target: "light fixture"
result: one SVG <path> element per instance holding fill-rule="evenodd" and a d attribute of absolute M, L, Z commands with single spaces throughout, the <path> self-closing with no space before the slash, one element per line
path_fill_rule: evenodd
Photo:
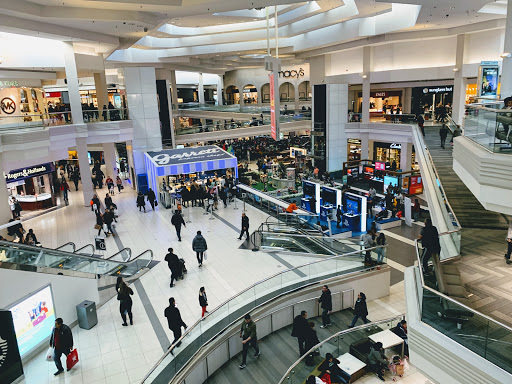
<path fill-rule="evenodd" d="M 458 72 L 459 70 L 459 68 L 454 68 L 452 69 L 454 72 Z"/>
<path fill-rule="evenodd" d="M 362 74 L 362 78 L 365 79 L 369 76 L 366 74 Z"/>
<path fill-rule="evenodd" d="M 512 55 L 512 54 L 508 52 L 505 52 L 501 54 L 500 57 L 503 58 L 510 58 Z"/>

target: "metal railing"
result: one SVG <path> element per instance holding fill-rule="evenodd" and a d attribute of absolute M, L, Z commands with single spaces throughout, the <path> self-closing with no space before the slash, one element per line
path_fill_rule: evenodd
<path fill-rule="evenodd" d="M 118 252 L 107 258 L 105 259 L 107 260 L 118 261 L 117 258 L 118 259 L 121 258 L 121 260 L 118 260 L 120 261 L 126 262 L 130 261 L 132 254 L 132 252 L 130 248 L 124 248 Z"/>
<path fill-rule="evenodd" d="M 74 251 L 74 253 L 90 256 L 93 256 L 95 252 L 95 248 L 93 244 L 86 244 L 86 245 Z M 90 251 L 90 252 L 85 253 L 85 249 L 88 249 L 89 247 Z"/>
<path fill-rule="evenodd" d="M 418 292 L 418 301 L 420 305 L 421 321 L 427 324 L 459 344 L 475 353 L 508 372 L 512 374 L 512 357 L 508 351 L 503 348 L 503 343 L 512 343 L 512 328 L 464 304 L 459 301 L 428 286 L 421 270 L 422 259 L 418 240 L 415 240 L 415 247 L 421 286 Z M 439 234 L 440 237 L 456 234 L 457 230 Z M 467 333 L 461 333 L 463 323 Z"/>
<path fill-rule="evenodd" d="M 305 363 L 310 354 L 323 349 L 330 353 L 336 358 L 350 352 L 350 340 L 358 340 L 356 339 L 366 340 L 371 335 L 385 330 L 389 330 L 395 327 L 399 322 L 405 318 L 405 313 L 397 316 L 383 320 L 362 325 L 349 329 L 341 331 L 329 337 L 313 347 L 308 351 L 291 366 L 279 381 L 278 384 L 284 383 L 289 384 L 293 384 L 304 383 L 307 378 L 311 375 L 317 365 L 311 366 Z M 320 353 L 320 355 L 325 355 L 325 353 Z M 321 362 L 325 359 L 321 357 Z M 346 338 L 344 336 L 352 336 Z"/>
<path fill-rule="evenodd" d="M 254 284 L 238 293 L 217 307 L 186 330 L 177 343 L 172 345 L 169 349 L 144 378 L 141 382 L 146 383 L 157 381 L 164 375 L 167 382 L 179 372 L 197 352 L 199 348 L 235 322 L 240 320 L 245 314 L 264 304 L 278 296 L 308 285 L 333 277 L 374 270 L 379 265 L 365 266 L 362 258 L 365 252 L 369 252 L 372 260 L 377 260 L 376 250 L 384 247 L 378 246 L 360 251 L 356 251 L 308 263 L 277 273 Z M 183 344 L 178 351 L 175 345 Z M 386 263 L 385 258 L 382 264 Z"/>

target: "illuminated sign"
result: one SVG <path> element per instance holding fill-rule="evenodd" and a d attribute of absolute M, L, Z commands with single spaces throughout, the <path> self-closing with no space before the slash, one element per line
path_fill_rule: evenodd
<path fill-rule="evenodd" d="M 441 93 L 452 92 L 453 90 L 453 86 L 444 86 L 446 87 L 428 88 L 424 88 L 423 91 L 424 94 L 434 94 Z"/>
<path fill-rule="evenodd" d="M 5 175 L 6 183 L 9 183 L 41 175 L 53 172 L 54 170 L 54 164 L 50 163 L 43 164 L 34 166 L 10 171 Z"/>
<path fill-rule="evenodd" d="M 279 77 L 288 78 L 293 77 L 297 78 L 304 77 L 305 75 L 304 69 L 300 68 L 297 72 L 297 70 L 290 70 L 280 71 L 278 72 L 279 76 Z"/>
<path fill-rule="evenodd" d="M 16 109 L 16 105 L 13 99 L 9 97 L 6 97 L 2 99 L 0 103 L 0 107 L 3 112 L 7 114 L 12 114 L 14 113 Z"/>
<path fill-rule="evenodd" d="M 392 143 L 390 146 L 390 149 L 401 149 L 401 144 Z"/>
<path fill-rule="evenodd" d="M 274 73 L 270 73 L 272 74 L 269 74 L 270 96 L 270 100 L 271 128 L 271 135 L 274 140 L 277 140 L 276 128 L 275 103 L 275 94 Z"/>
<path fill-rule="evenodd" d="M 19 83 L 17 81 L 11 80 L 0 80 L 0 87 L 15 87 L 19 86 Z"/>

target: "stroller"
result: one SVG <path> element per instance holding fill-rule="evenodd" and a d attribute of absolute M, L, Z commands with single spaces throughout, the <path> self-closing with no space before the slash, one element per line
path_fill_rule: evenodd
<path fill-rule="evenodd" d="M 182 264 L 181 274 L 177 280 L 183 280 L 184 276 L 188 272 L 185 266 L 185 260 L 182 258 L 179 259 Z"/>

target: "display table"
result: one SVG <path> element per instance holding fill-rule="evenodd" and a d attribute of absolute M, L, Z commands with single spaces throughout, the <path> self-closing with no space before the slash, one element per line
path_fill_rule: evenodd
<path fill-rule="evenodd" d="M 295 180 L 282 179 L 272 176 L 271 179 L 271 186 L 277 189 L 294 188 L 295 188 Z"/>
<path fill-rule="evenodd" d="M 16 198 L 21 206 L 22 210 L 38 210 L 53 207 L 53 202 L 52 195 L 49 193 L 44 193 L 37 195 L 23 195 L 25 196 L 17 195 Z"/>
<path fill-rule="evenodd" d="M 383 349 L 387 349 L 398 345 L 402 346 L 401 356 L 403 357 L 404 353 L 404 340 L 398 336 L 390 330 L 385 330 L 369 336 L 369 339 L 376 343 L 381 342 L 383 346 Z"/>
<path fill-rule="evenodd" d="M 358 232 L 360 228 L 360 215 L 344 213 L 343 215 L 342 226 L 344 228 L 346 228 L 353 231 Z"/>
<path fill-rule="evenodd" d="M 338 357 L 338 359 L 340 362 L 338 365 L 340 369 L 341 369 L 349 375 L 350 375 L 350 383 L 354 382 L 358 379 L 365 375 L 365 370 L 366 364 L 348 352 Z"/>
<path fill-rule="evenodd" d="M 311 212 L 310 201 L 310 199 L 305 198 L 301 198 L 301 209 L 305 210 L 309 212 Z"/>
<path fill-rule="evenodd" d="M 324 221 L 328 221 L 328 219 L 332 210 L 334 207 L 333 205 L 329 204 L 325 205 L 321 205 L 320 208 L 320 219 Z"/>

